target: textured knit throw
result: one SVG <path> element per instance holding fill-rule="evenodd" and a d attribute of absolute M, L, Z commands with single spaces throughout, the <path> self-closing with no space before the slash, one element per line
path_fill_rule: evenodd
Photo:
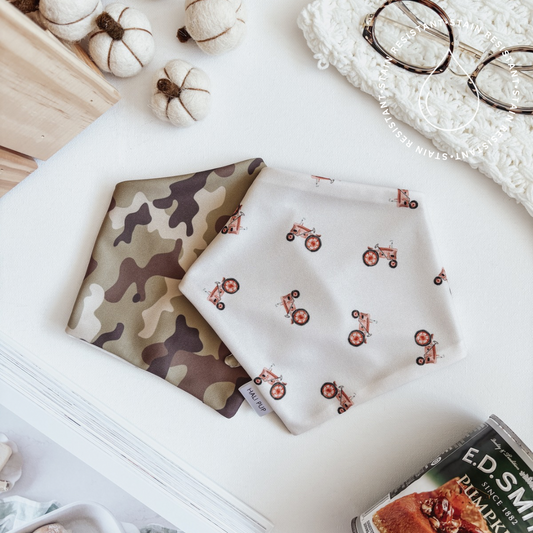
<path fill-rule="evenodd" d="M 266 399 L 292 433 L 299 434 L 401 384 L 426 375 L 463 357 L 465 352 L 454 314 L 445 271 L 437 255 L 427 216 L 427 207 L 421 194 L 403 189 L 380 188 L 266 168 L 259 175 L 242 201 L 248 231 L 235 234 L 221 232 L 184 276 L 180 289 L 211 325 L 256 383 Z"/>
<path fill-rule="evenodd" d="M 447 131 L 474 114 L 479 101 L 467 87 L 467 78 L 453 75 L 451 71 L 431 77 L 428 87 L 438 108 L 434 121 L 438 123 L 436 128 L 428 123 L 419 108 L 418 99 L 428 76 L 417 75 L 387 63 L 362 37 L 362 24 L 367 14 L 373 13 L 385 2 L 381 0 L 316 0 L 307 6 L 299 16 L 298 23 L 321 69 L 332 63 L 349 82 L 378 99 L 384 114 L 391 114 L 413 127 L 432 141 L 437 148 L 448 155 L 467 162 L 499 184 L 510 197 L 523 204 L 529 213 L 533 216 L 533 116 L 514 115 L 512 122 L 506 122 L 507 113 L 493 108 L 481 102 L 475 118 L 467 126 L 456 131 Z M 529 0 L 463 0 L 459 1 L 437 0 L 438 4 L 455 23 L 459 41 L 474 47 L 483 52 L 489 48 L 497 52 L 502 46 L 533 45 L 533 2 Z M 507 125 L 509 130 L 497 133 Z M 410 150 L 417 150 L 414 144 Z M 404 129 L 402 134 L 410 134 Z"/>
<path fill-rule="evenodd" d="M 180 292 L 179 283 L 184 274 L 220 230 L 239 233 L 245 229 L 245 218 L 239 208 L 242 198 L 264 165 L 262 159 L 254 159 L 215 169 L 182 176 L 121 182 L 117 185 L 109 209 L 97 238 L 87 272 L 74 307 L 67 330 L 72 335 L 119 356 L 137 366 L 163 378 L 199 399 L 226 417 L 232 417 L 244 400 L 236 388 L 249 380 L 246 373 L 202 317 Z"/>

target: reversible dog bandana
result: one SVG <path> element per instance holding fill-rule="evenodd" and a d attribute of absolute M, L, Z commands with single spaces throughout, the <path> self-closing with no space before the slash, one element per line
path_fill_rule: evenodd
<path fill-rule="evenodd" d="M 163 378 L 201 400 L 226 417 L 232 417 L 244 400 L 236 389 L 250 378 L 212 329 L 180 292 L 179 283 L 184 274 L 220 230 L 239 235 L 245 228 L 243 222 L 244 213 L 239 209 L 242 198 L 264 165 L 262 159 L 252 159 L 224 167 L 181 176 L 123 182 L 118 184 L 96 242 L 88 268 L 68 325 L 67 333 L 119 356 L 137 366 Z"/>
<path fill-rule="evenodd" d="M 183 278 L 180 289 L 207 320 L 253 379 L 266 399 L 292 433 L 299 434 L 377 395 L 456 361 L 464 356 L 465 352 L 454 314 L 445 271 L 437 256 L 422 194 L 406 190 L 375 187 L 266 168 L 260 174 L 242 201 L 242 209 L 246 214 L 247 232 L 221 232 Z"/>

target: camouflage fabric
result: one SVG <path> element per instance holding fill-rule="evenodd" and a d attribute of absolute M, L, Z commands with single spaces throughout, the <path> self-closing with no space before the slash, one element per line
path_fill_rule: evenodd
<path fill-rule="evenodd" d="M 232 417 L 244 400 L 237 389 L 250 379 L 246 373 L 204 319 L 180 292 L 179 285 L 184 274 L 239 207 L 240 202 L 250 185 L 265 165 L 261 159 L 253 159 L 219 168 L 182 176 L 122 182 L 118 184 L 94 247 L 87 271 L 68 324 L 67 333 L 119 356 L 137 366 L 163 378 L 199 399 L 226 417 Z"/>

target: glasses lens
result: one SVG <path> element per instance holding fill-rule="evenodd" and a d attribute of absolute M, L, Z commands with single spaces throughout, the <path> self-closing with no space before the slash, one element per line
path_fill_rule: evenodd
<path fill-rule="evenodd" d="M 419 68 L 435 68 L 443 62 L 449 50 L 449 38 L 446 24 L 439 14 L 427 7 L 417 2 L 407 0 L 387 5 L 378 15 L 374 23 L 374 36 L 383 49 L 392 57 L 402 63 Z"/>
<path fill-rule="evenodd" d="M 487 96 L 509 106 L 513 105 L 518 108 L 533 107 L 533 52 L 512 51 L 495 59 L 483 67 L 477 76 L 476 83 L 479 90 Z"/>

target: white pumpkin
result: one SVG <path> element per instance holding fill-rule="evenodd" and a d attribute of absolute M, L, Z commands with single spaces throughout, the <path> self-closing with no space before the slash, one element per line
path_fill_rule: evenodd
<path fill-rule="evenodd" d="M 214 55 L 224 53 L 237 47 L 242 41 L 246 32 L 246 11 L 242 0 L 186 0 L 185 7 L 185 13 L 186 21 L 185 26 L 178 31 L 178 37 L 181 42 L 185 42 L 190 38 L 196 41 L 197 45 L 206 53 Z"/>
<path fill-rule="evenodd" d="M 138 74 L 145 65 L 150 62 L 154 54 L 155 46 L 150 23 L 144 14 L 137 10 L 126 6 L 120 3 L 112 3 L 107 6 L 105 10 L 96 20 L 97 29 L 92 33 L 89 39 L 89 52 L 96 65 L 102 70 L 113 74 L 119 77 L 129 77 Z"/>
<path fill-rule="evenodd" d="M 39 5 L 39 10 L 41 17 L 42 24 L 58 37 L 68 41 L 77 41 L 82 39 L 94 29 L 96 19 L 101 13 L 103 8 L 100 0 L 40 0 Z"/>
<path fill-rule="evenodd" d="M 206 73 L 182 60 L 177 59 L 168 62 L 164 68 L 159 70 L 154 77 L 153 94 L 151 101 L 151 106 L 155 115 L 162 120 L 167 121 L 176 126 L 187 127 L 204 118 L 209 112 L 211 100 L 210 81 Z"/>

